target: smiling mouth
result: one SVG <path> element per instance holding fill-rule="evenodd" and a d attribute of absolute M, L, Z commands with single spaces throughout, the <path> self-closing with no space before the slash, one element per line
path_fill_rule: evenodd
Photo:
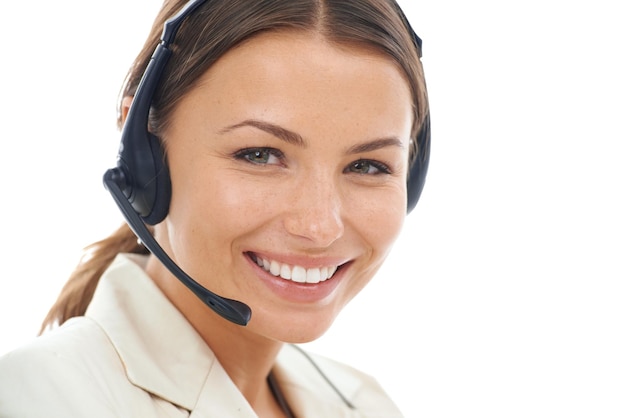
<path fill-rule="evenodd" d="M 299 283 L 307 283 L 314 284 L 326 281 L 331 278 L 341 266 L 328 266 L 317 268 L 305 268 L 301 266 L 287 264 L 263 258 L 252 253 L 248 253 L 248 256 L 260 267 L 274 276 L 287 280 Z"/>

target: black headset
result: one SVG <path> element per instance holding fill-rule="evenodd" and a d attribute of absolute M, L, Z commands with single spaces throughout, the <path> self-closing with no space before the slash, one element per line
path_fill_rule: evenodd
<path fill-rule="evenodd" d="M 160 42 L 154 52 L 137 88 L 122 131 L 121 140 L 116 167 L 105 171 L 104 183 L 118 205 L 131 228 L 147 248 L 175 275 L 199 297 L 215 311 L 230 321 L 243 325 L 247 323 L 251 314 L 250 309 L 243 303 L 216 295 L 200 285 L 185 273 L 165 252 L 153 238 L 146 225 L 154 225 L 162 221 L 168 213 L 171 196 L 171 185 L 169 172 L 164 152 L 159 139 L 148 130 L 149 114 L 153 97 L 172 52 L 169 48 L 182 22 L 207 0 L 190 0 L 179 12 L 165 23 Z M 422 191 L 428 167 L 430 148 L 430 118 L 428 113 L 416 138 L 418 154 L 411 165 L 407 181 L 408 213 L 415 207 Z M 398 5 L 398 10 L 413 38 L 414 43 L 421 57 L 421 40 L 413 30 L 408 20 Z"/>

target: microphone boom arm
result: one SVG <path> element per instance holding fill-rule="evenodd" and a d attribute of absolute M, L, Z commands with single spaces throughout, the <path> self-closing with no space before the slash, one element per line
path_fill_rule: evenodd
<path fill-rule="evenodd" d="M 246 326 L 251 317 L 251 310 L 247 305 L 239 301 L 222 297 L 205 288 L 184 272 L 169 256 L 158 243 L 127 199 L 122 190 L 121 184 L 125 182 L 125 177 L 121 168 L 114 168 L 106 171 L 103 180 L 106 189 L 110 192 L 130 227 L 148 250 L 163 263 L 168 270 L 215 312 L 226 319 L 236 324 Z"/>

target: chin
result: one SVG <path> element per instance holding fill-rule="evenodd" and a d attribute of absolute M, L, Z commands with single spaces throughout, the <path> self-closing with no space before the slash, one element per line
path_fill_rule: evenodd
<path fill-rule="evenodd" d="M 308 343 L 316 340 L 323 336 L 331 326 L 336 317 L 326 315 L 322 316 L 309 313 L 291 314 L 284 311 L 278 314 L 279 318 L 271 319 L 266 317 L 265 323 L 254 323 L 255 315 L 254 310 L 249 326 L 258 332 L 265 335 L 271 339 L 287 343 L 297 344 Z M 262 314 L 258 313 L 257 318 Z"/>
<path fill-rule="evenodd" d="M 303 344 L 312 342 L 318 339 L 324 335 L 324 334 L 329 328 L 325 328 L 325 329 L 318 332 L 310 332 L 298 333 L 291 335 L 285 337 L 287 338 L 282 339 L 283 342 L 293 344 Z"/>

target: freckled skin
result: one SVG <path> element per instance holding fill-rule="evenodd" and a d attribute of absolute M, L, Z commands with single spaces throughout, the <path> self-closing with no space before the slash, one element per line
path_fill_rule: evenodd
<path fill-rule="evenodd" d="M 197 87 L 185 96 L 176 109 L 164 137 L 173 190 L 170 212 L 165 221 L 155 227 L 155 236 L 172 258 L 198 282 L 220 295 L 243 301 L 251 307 L 253 317 L 247 327 L 236 326 L 215 315 L 152 257 L 146 269 L 152 278 L 211 346 L 227 370 L 244 369 L 241 354 L 254 345 L 256 357 L 248 362 L 270 364 L 281 343 L 311 341 L 325 332 L 344 306 L 368 283 L 385 258 L 400 231 L 405 216 L 408 145 L 412 121 L 411 98 L 408 85 L 396 65 L 387 58 L 367 50 L 330 44 L 315 34 L 294 32 L 259 35 L 223 56 L 201 79 Z M 276 293 L 259 278 L 266 273 L 249 259 L 249 253 L 267 254 L 280 261 L 335 260 L 348 261 L 331 293 L 319 300 L 299 304 Z M 299 135 L 306 145 L 290 143 L 267 131 L 250 125 L 226 129 L 247 120 L 264 121 Z M 260 164 L 234 154 L 247 147 L 279 150 Z M 353 164 L 362 159 L 385 163 L 391 173 L 358 173 Z M 399 144 L 356 153 L 349 150 L 381 138 L 396 138 Z"/>

